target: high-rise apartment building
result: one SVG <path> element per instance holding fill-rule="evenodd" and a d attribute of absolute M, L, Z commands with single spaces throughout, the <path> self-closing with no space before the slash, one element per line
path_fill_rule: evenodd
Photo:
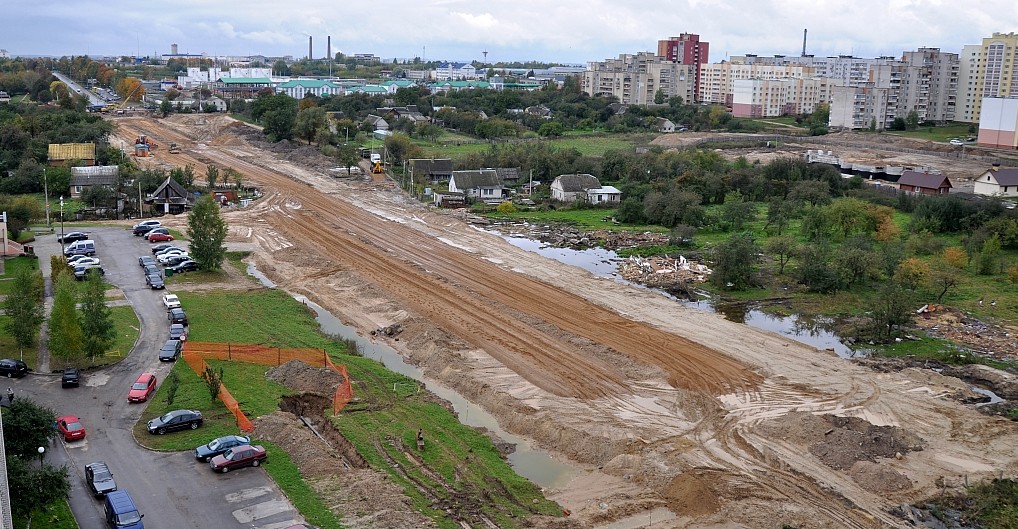
<path fill-rule="evenodd" d="M 945 123 L 955 120 L 960 63 L 958 54 L 943 52 L 938 48 L 920 48 L 916 51 L 904 51 L 901 62 L 903 75 L 897 96 L 897 117 L 905 117 L 913 111 L 917 112 L 920 122 L 930 122 Z"/>
<path fill-rule="evenodd" d="M 837 84 L 841 86 L 865 86 L 870 82 L 869 75 L 870 69 L 876 65 L 891 64 L 897 60 L 893 57 L 863 58 L 846 55 L 827 57 L 816 57 L 811 55 L 799 56 L 787 56 L 779 55 L 763 57 L 751 54 L 741 56 L 733 56 L 730 62 L 737 64 L 746 64 L 776 66 L 804 66 L 814 68 L 815 75 L 832 79 Z"/>
<path fill-rule="evenodd" d="M 735 81 L 755 79 L 764 80 L 789 79 L 803 79 L 817 76 L 815 68 L 795 65 L 739 64 L 727 62 L 726 63 L 708 64 L 701 66 L 699 86 L 700 91 L 697 100 L 703 103 L 723 104 L 730 107 L 733 103 L 734 97 L 734 85 Z"/>
<path fill-rule="evenodd" d="M 667 60 L 650 52 L 641 52 L 637 54 L 621 54 L 618 58 L 589 63 L 581 82 L 581 88 L 586 94 L 595 95 L 615 96 L 622 104 L 648 105 L 653 103 L 659 89 L 668 98 L 679 96 L 686 102 L 692 101 L 694 96 L 695 66 Z"/>
<path fill-rule="evenodd" d="M 979 121 L 979 115 L 977 111 L 978 87 L 976 80 L 979 70 L 979 61 L 982 45 L 967 45 L 963 47 L 959 60 L 958 95 L 955 120 L 967 123 L 975 123 Z"/>
<path fill-rule="evenodd" d="M 828 78 L 813 77 L 805 79 L 790 78 L 772 79 L 744 79 L 733 81 L 732 116 L 743 118 L 776 117 L 786 115 L 795 115 L 814 112 L 819 104 L 829 102 L 834 86 Z"/>
<path fill-rule="evenodd" d="M 700 65 L 708 63 L 709 43 L 699 41 L 699 35 L 683 33 L 676 37 L 672 37 L 666 40 L 658 41 L 657 55 L 668 61 L 680 64 L 694 66 L 694 94 L 699 95 Z"/>
<path fill-rule="evenodd" d="M 978 119 L 983 98 L 1001 98 L 1018 97 L 1018 33 L 994 33 L 991 37 L 983 39 L 980 54 L 975 82 L 976 88 L 974 103 L 975 114 Z"/>

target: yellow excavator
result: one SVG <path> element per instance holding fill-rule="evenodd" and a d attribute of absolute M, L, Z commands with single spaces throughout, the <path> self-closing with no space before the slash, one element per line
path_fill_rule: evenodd
<path fill-rule="evenodd" d="M 375 174 L 383 174 L 385 171 L 384 167 L 381 161 L 375 161 L 372 168 L 372 173 Z"/>

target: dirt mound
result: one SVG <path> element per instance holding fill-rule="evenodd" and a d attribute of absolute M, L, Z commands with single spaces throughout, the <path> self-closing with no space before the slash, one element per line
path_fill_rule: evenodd
<path fill-rule="evenodd" d="M 336 390 L 344 381 L 343 376 L 327 368 L 316 368 L 298 360 L 293 360 L 269 370 L 266 374 L 267 378 L 302 393 L 310 393 L 331 398 L 335 394 Z"/>
<path fill-rule="evenodd" d="M 286 451 L 305 477 L 318 476 L 333 476 L 345 470 L 342 459 L 333 453 L 331 449 L 310 430 L 298 421 L 294 415 L 280 411 L 254 420 L 255 426 L 254 437 L 274 443 Z"/>
<path fill-rule="evenodd" d="M 806 412 L 791 412 L 783 416 L 775 418 L 764 423 L 760 426 L 760 430 L 763 435 L 788 441 L 795 444 L 807 446 L 820 442 L 824 439 L 824 434 L 831 428 L 823 417 Z"/>
<path fill-rule="evenodd" d="M 923 450 L 922 441 L 917 437 L 897 427 L 889 426 L 875 426 L 861 418 L 851 417 L 823 416 L 829 427 L 823 440 L 810 446 L 809 451 L 827 465 L 835 469 L 842 470 L 850 469 L 856 462 L 863 461 L 875 462 L 877 458 L 893 457 L 898 453 L 904 454 L 908 452 Z"/>
<path fill-rule="evenodd" d="M 875 493 L 883 493 L 903 491 L 912 488 L 912 483 L 908 477 L 895 470 L 879 464 L 867 461 L 857 461 L 851 468 L 848 473 L 856 483 L 866 490 Z"/>
<path fill-rule="evenodd" d="M 713 514 L 721 507 L 719 495 L 712 487 L 711 472 L 702 470 L 691 470 L 675 476 L 665 491 L 669 509 L 680 516 L 699 517 Z"/>

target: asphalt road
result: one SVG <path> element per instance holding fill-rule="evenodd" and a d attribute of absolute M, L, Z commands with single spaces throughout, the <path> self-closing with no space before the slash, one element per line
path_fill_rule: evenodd
<path fill-rule="evenodd" d="M 279 529 L 301 521 L 301 517 L 262 468 L 249 468 L 226 474 L 213 473 L 206 465 L 195 461 L 192 454 L 156 452 L 142 448 L 135 441 L 132 431 L 146 404 L 128 404 L 126 397 L 129 387 L 142 372 L 154 372 L 161 382 L 172 366 L 157 359 L 158 348 L 167 339 L 169 326 L 161 300 L 164 291 L 148 289 L 137 261 L 139 255 L 151 255 L 148 242 L 122 227 L 82 229 L 92 235 L 109 282 L 120 287 L 142 323 L 140 339 L 129 355 L 117 364 L 100 370 L 85 372 L 80 388 L 62 389 L 59 375 L 38 373 L 0 383 L 14 388 L 16 397 L 28 397 L 55 410 L 57 415 L 72 414 L 80 417 L 88 432 L 85 440 L 66 443 L 60 438 L 46 448 L 46 463 L 68 465 L 71 485 L 71 507 L 82 529 L 105 528 L 101 501 L 93 498 L 86 488 L 83 471 L 85 464 L 99 460 L 107 462 L 120 489 L 129 491 L 140 511 L 148 528 L 216 528 Z M 42 235 L 34 246 L 45 276 L 49 276 L 49 257 L 61 251 L 54 235 Z M 53 371 L 62 368 L 55 358 L 50 364 Z"/>
<path fill-rule="evenodd" d="M 106 104 L 106 102 L 94 94 L 85 87 L 77 83 L 65 75 L 57 72 L 53 72 L 55 77 L 66 84 L 71 90 L 73 92 L 85 97 L 88 101 L 90 105 Z"/>

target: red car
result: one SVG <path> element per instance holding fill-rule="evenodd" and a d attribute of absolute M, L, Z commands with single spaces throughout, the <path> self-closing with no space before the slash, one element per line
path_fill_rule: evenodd
<path fill-rule="evenodd" d="M 225 473 L 232 469 L 248 466 L 258 467 L 261 462 L 265 461 L 267 456 L 265 450 L 262 446 L 241 445 L 232 448 L 223 454 L 216 456 L 209 460 L 209 465 L 212 470 Z"/>
<path fill-rule="evenodd" d="M 128 402 L 144 402 L 153 394 L 156 388 L 157 380 L 155 375 L 151 373 L 143 373 L 132 386 L 128 396 Z"/>
<path fill-rule="evenodd" d="M 149 242 L 155 243 L 173 241 L 174 237 L 167 233 L 155 233 L 149 236 Z"/>
<path fill-rule="evenodd" d="M 70 441 L 84 439 L 86 435 L 86 429 L 81 423 L 79 417 L 67 415 L 57 418 L 56 421 L 57 428 L 66 441 Z"/>

